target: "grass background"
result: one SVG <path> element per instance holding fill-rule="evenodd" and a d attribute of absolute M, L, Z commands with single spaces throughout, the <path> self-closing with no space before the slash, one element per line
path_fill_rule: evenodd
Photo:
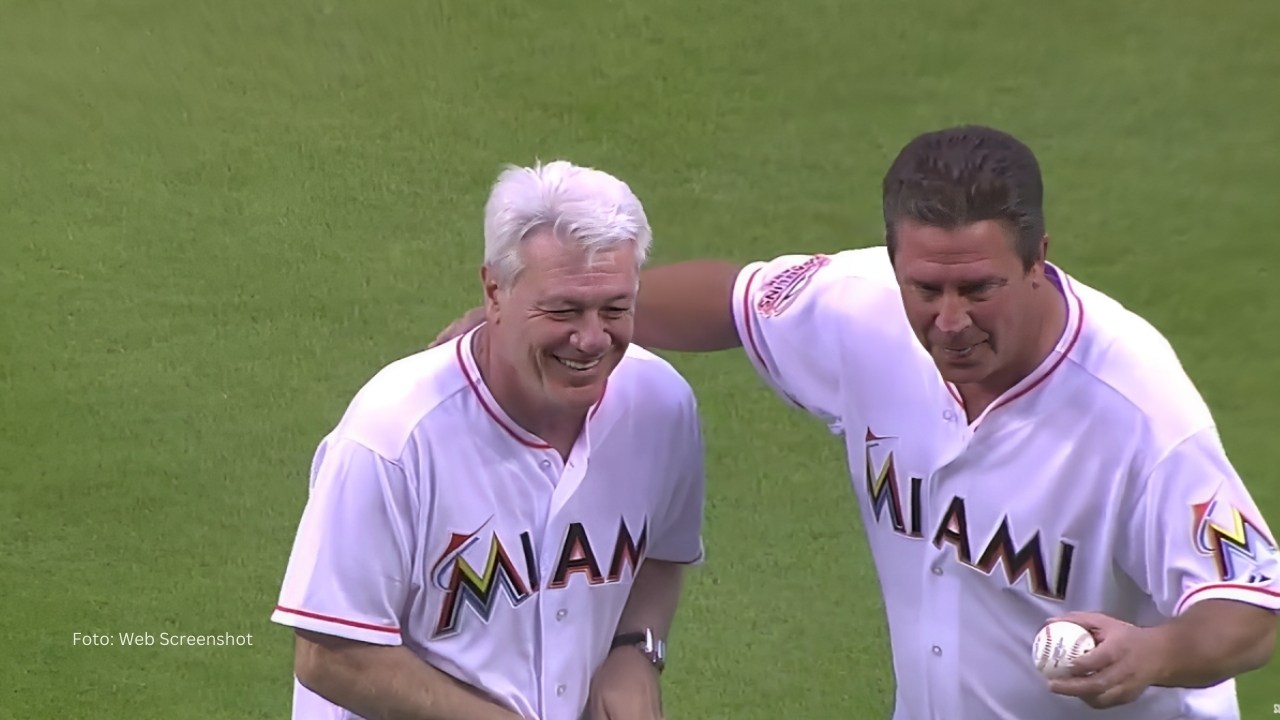
<path fill-rule="evenodd" d="M 963 121 L 999 125 L 1033 145 L 1046 171 L 1052 259 L 1146 315 L 1172 339 L 1217 415 L 1229 450 L 1273 525 L 1280 523 L 1280 493 L 1274 477 L 1279 301 L 1274 191 L 1280 187 L 1280 5 L 1269 2 L 1101 2 L 766 0 L 365 0 L 186 0 L 0 0 L 0 500 L 0 718 L 284 718 L 289 712 L 290 634 L 268 622 L 304 496 L 309 455 L 355 391 L 378 366 L 417 349 L 477 296 L 481 205 L 500 164 L 564 157 L 625 177 L 645 201 L 657 233 L 656 262 L 711 255 L 743 259 L 879 243 L 879 178 L 899 147 L 918 132 Z M 788 410 L 760 386 L 741 355 L 674 356 L 700 393 L 710 449 L 709 564 L 693 581 L 682 609 L 665 693 L 672 718 L 888 717 L 892 688 L 879 596 L 838 447 L 816 423 Z M 72 632 L 253 633 L 252 648 L 76 648 Z M 1266 717 L 1280 697 L 1278 664 L 1242 679 L 1243 716 Z"/>

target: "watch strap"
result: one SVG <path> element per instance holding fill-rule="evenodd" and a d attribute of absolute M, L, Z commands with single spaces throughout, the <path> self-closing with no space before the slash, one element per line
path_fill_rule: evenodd
<path fill-rule="evenodd" d="M 632 632 L 628 633 L 623 633 L 616 635 L 613 639 L 610 649 L 633 645 L 643 645 L 648 641 L 650 636 L 643 632 Z"/>

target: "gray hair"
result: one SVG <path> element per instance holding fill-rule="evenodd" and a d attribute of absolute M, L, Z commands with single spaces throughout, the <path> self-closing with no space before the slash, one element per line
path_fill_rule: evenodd
<path fill-rule="evenodd" d="M 531 167 L 509 166 L 498 176 L 485 207 L 484 230 L 485 249 L 484 262 L 504 285 L 512 283 L 523 269 L 521 243 L 535 231 L 550 228 L 561 240 L 575 242 L 591 256 L 596 252 L 630 242 L 634 245 L 638 265 L 645 264 L 652 241 L 652 233 L 642 204 L 626 183 L 605 172 L 563 161 L 556 161 Z"/>

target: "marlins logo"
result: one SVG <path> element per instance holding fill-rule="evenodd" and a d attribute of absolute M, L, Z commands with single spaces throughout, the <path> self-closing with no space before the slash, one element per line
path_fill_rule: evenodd
<path fill-rule="evenodd" d="M 1280 558 L 1275 541 L 1270 538 L 1262 524 L 1251 519 L 1230 503 L 1218 499 L 1215 494 L 1209 501 L 1192 505 L 1195 548 L 1201 553 L 1214 558 L 1222 581 L 1230 582 L 1253 583 L 1268 583 L 1280 573 Z"/>
<path fill-rule="evenodd" d="M 783 270 L 766 281 L 760 292 L 756 307 L 759 314 L 766 317 L 773 317 L 778 315 L 791 305 L 799 294 L 809 283 L 816 272 L 830 263 L 830 257 L 819 254 L 809 258 L 802 263 L 797 264 Z"/>
<path fill-rule="evenodd" d="M 433 634 L 433 640 L 458 633 L 464 608 L 470 608 L 482 623 L 487 623 L 495 610 L 499 595 L 504 595 L 512 607 L 518 607 L 536 592 L 536 587 L 530 587 L 496 533 L 491 534 L 487 552 L 473 556 L 482 570 L 478 570 L 463 556 L 480 541 L 480 529 L 468 534 L 453 533 L 444 552 L 433 568 L 433 579 L 436 588 L 444 592 L 444 599 L 438 621 Z M 530 577 L 536 582 L 537 577 L 532 565 L 532 548 L 528 533 L 522 533 L 521 538 Z"/>

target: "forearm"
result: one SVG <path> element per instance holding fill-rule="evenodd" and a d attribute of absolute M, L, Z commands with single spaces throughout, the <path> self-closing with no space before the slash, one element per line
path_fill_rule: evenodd
<path fill-rule="evenodd" d="M 683 585 L 683 565 L 649 559 L 645 561 L 635 579 L 627 602 L 618 625 L 618 633 L 636 632 L 651 629 L 657 637 L 666 640 L 670 632 Z"/>
<path fill-rule="evenodd" d="M 1160 686 L 1196 688 L 1209 687 L 1241 674 L 1260 668 L 1269 660 L 1275 645 L 1276 614 L 1266 609 L 1225 599 L 1213 599 L 1196 604 L 1180 616 L 1158 628 L 1164 639 L 1166 666 L 1155 684 Z"/>
<path fill-rule="evenodd" d="M 300 631 L 295 670 L 301 683 L 320 696 L 369 720 L 519 720 L 520 716 L 494 702 L 475 689 L 436 669 L 424 662 L 403 646 L 390 647 L 369 645 Z"/>
<path fill-rule="evenodd" d="M 741 266 L 732 262 L 712 260 L 695 260 L 656 267 L 642 272 L 635 316 L 634 343 L 648 348 L 688 352 L 701 352 L 728 349 L 741 346 L 732 311 L 733 286 Z"/>

